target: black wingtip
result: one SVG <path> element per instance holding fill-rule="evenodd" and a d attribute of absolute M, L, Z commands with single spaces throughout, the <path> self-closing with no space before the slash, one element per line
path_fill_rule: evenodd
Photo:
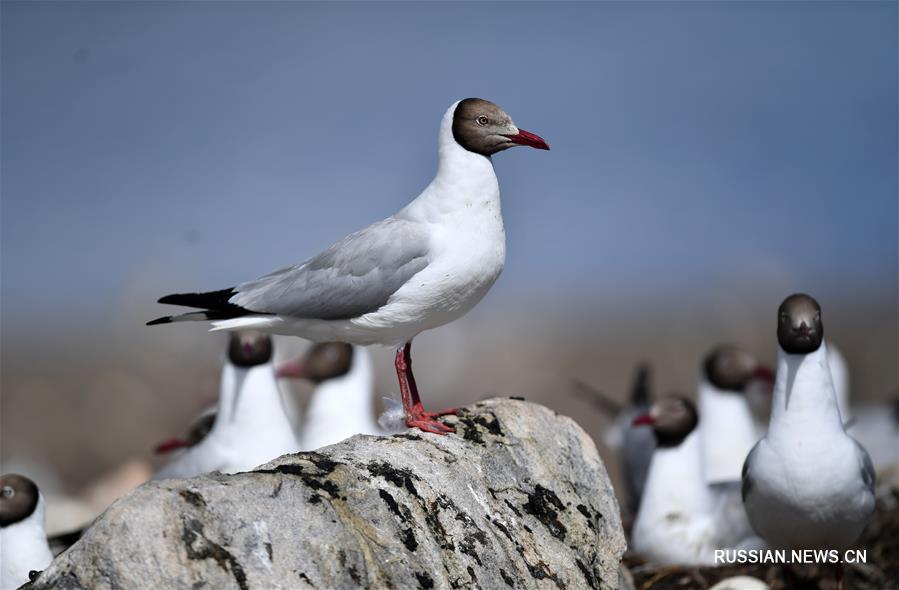
<path fill-rule="evenodd" d="M 173 316 L 164 316 L 159 318 L 152 320 L 146 323 L 147 327 L 148 326 L 171 323 L 173 322 Z"/>
<path fill-rule="evenodd" d="M 216 291 L 195 293 L 179 293 L 167 295 L 158 299 L 158 303 L 198 308 L 215 309 L 231 308 L 236 306 L 228 301 L 235 293 L 234 288 L 229 288 Z"/>

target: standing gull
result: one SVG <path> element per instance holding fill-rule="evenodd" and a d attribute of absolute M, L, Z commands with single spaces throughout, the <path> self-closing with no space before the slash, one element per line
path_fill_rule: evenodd
<path fill-rule="evenodd" d="M 545 150 L 550 148 L 542 138 L 518 128 L 500 107 L 484 99 L 468 98 L 453 104 L 443 118 L 438 137 L 438 167 L 436 175 L 422 193 L 398 213 L 347 236 L 318 255 L 296 265 L 283 268 L 261 278 L 218 291 L 167 295 L 158 302 L 204 310 L 152 320 L 149 325 L 185 320 L 209 320 L 218 329 L 251 328 L 277 334 L 293 335 L 320 342 L 338 341 L 362 345 L 378 344 L 397 347 L 395 363 L 407 425 L 440 435 L 454 430 L 435 418 L 455 411 L 425 412 L 422 406 L 411 367 L 411 342 L 418 333 L 457 320 L 481 300 L 499 276 L 505 262 L 505 236 L 498 183 L 490 156 L 519 144 Z"/>
<path fill-rule="evenodd" d="M 778 363 L 772 410 L 768 432 L 757 444 L 746 459 L 743 471 L 743 496 L 750 523 L 772 548 L 795 549 L 844 549 L 856 542 L 870 519 L 874 508 L 874 470 L 866 450 L 844 431 L 827 354 L 819 304 L 811 297 L 801 293 L 786 298 L 779 308 L 777 336 L 779 344 Z"/>

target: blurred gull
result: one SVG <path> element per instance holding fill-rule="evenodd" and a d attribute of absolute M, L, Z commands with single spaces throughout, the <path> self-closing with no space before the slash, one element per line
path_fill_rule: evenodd
<path fill-rule="evenodd" d="M 698 393 L 699 412 L 702 417 L 699 427 L 704 478 L 708 484 L 740 482 L 743 463 L 747 455 L 762 434 L 758 430 L 745 395 L 747 388 L 756 381 L 773 382 L 773 375 L 770 369 L 739 348 L 727 344 L 715 348 L 707 356 L 703 364 Z"/>
<path fill-rule="evenodd" d="M 888 403 L 871 403 L 857 407 L 854 412 L 852 420 L 852 428 L 847 430 L 869 453 L 878 476 L 878 481 L 883 484 L 885 479 L 894 485 L 899 485 L 899 394 L 893 401 Z"/>
<path fill-rule="evenodd" d="M 299 451 L 299 445 L 292 425 L 286 416 L 272 361 L 272 340 L 268 335 L 254 331 L 233 332 L 230 337 L 227 356 L 222 372 L 219 401 L 215 419 L 207 435 L 194 445 L 180 451 L 155 475 L 153 479 L 186 478 L 212 471 L 232 472 L 245 471 L 285 454 Z"/>
<path fill-rule="evenodd" d="M 657 446 L 652 458 L 643 496 L 634 523 L 631 536 L 632 548 L 649 560 L 660 564 L 713 565 L 715 549 L 760 547 L 761 543 L 751 530 L 740 501 L 738 487 L 735 494 L 727 487 L 707 485 L 703 477 L 700 437 L 696 427 L 701 420 L 692 402 L 682 396 L 666 396 L 652 404 L 648 413 L 635 419 L 634 426 L 650 425 L 656 438 Z"/>
<path fill-rule="evenodd" d="M 356 434 L 381 434 L 380 430 L 374 419 L 373 407 L 374 399 L 373 374 L 369 352 L 365 348 L 343 343 L 319 343 L 309 349 L 302 359 L 279 366 L 277 370 L 278 377 L 307 379 L 314 384 L 315 388 L 303 421 L 300 438 L 300 450 L 312 450 L 338 442 Z"/>
<path fill-rule="evenodd" d="M 443 435 L 454 430 L 435 418 L 452 412 L 424 412 L 412 372 L 410 343 L 417 334 L 460 318 L 481 300 L 499 276 L 505 262 L 505 236 L 498 183 L 490 156 L 516 145 L 550 149 L 542 138 L 518 128 L 503 110 L 487 100 L 469 98 L 452 104 L 443 118 L 438 137 L 438 168 L 436 176 L 420 195 L 398 213 L 347 236 L 317 256 L 232 288 L 212 292 L 176 294 L 161 298 L 158 302 L 204 309 L 200 311 L 159 318 L 149 324 L 188 320 L 210 320 L 217 329 L 252 328 L 278 334 L 294 335 L 316 341 L 339 341 L 362 345 L 379 344 L 398 347 L 395 363 L 408 426 Z"/>
<path fill-rule="evenodd" d="M 874 471 L 868 453 L 856 440 L 846 434 L 839 410 L 824 337 L 820 306 L 814 299 L 804 294 L 795 294 L 784 300 L 778 311 L 778 365 L 771 418 L 768 433 L 758 443 L 746 459 L 743 476 L 743 496 L 752 527 L 774 548 L 795 549 L 844 549 L 855 543 L 872 516 L 874 508 Z"/>
<path fill-rule="evenodd" d="M 45 502 L 35 483 L 26 477 L 15 474 L 0 475 L 0 590 L 11 590 L 29 582 L 29 571 L 42 571 L 53 559 L 48 543 L 44 526 Z"/>
<path fill-rule="evenodd" d="M 172 438 L 163 441 L 158 444 L 154 450 L 159 454 L 165 454 L 194 446 L 201 442 L 210 432 L 215 422 L 217 414 L 217 406 L 210 406 L 203 410 L 194 420 L 189 427 L 185 436 Z"/>

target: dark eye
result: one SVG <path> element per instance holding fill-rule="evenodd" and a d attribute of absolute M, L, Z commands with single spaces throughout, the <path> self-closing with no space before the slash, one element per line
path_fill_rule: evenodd
<path fill-rule="evenodd" d="M 6 498 L 12 498 L 15 494 L 15 490 L 10 486 L 4 486 L 2 489 L 2 496 Z"/>
<path fill-rule="evenodd" d="M 484 126 L 488 124 L 489 120 L 487 116 L 483 115 L 482 115 L 477 118 L 477 122 L 480 126 Z"/>

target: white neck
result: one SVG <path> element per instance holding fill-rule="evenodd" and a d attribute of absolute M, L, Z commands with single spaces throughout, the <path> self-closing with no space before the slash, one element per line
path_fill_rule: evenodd
<path fill-rule="evenodd" d="M 472 208 L 485 208 L 500 214 L 499 186 L 490 158 L 468 151 L 456 142 L 452 130 L 452 124 L 457 102 L 452 105 L 443 117 L 438 137 L 438 169 L 434 178 L 425 190 L 411 203 L 396 215 L 400 217 L 408 216 L 417 219 L 431 220 L 456 212 L 463 212 Z"/>
<path fill-rule="evenodd" d="M 217 417 L 210 435 L 227 431 L 243 433 L 248 437 L 260 437 L 283 436 L 285 432 L 290 431 L 292 436 L 292 428 L 286 414 L 272 362 L 252 367 L 237 367 L 227 361 L 222 370 L 221 387 Z"/>
<path fill-rule="evenodd" d="M 815 436 L 824 437 L 843 431 L 843 427 L 827 357 L 826 344 L 823 340 L 818 350 L 808 354 L 789 354 L 780 349 L 778 353 L 778 363 L 768 435 L 769 442 L 775 443 L 791 433 L 815 432 Z"/>
<path fill-rule="evenodd" d="M 37 505 L 33 513 L 26 518 L 16 523 L 0 529 L 0 589 L 5 590 L 9 588 L 17 588 L 29 581 L 28 575 L 30 570 L 43 570 L 48 566 L 52 559 L 44 527 L 45 513 L 45 504 L 42 496 L 39 496 Z"/>
<path fill-rule="evenodd" d="M 374 434 L 379 431 L 374 419 L 373 398 L 373 371 L 369 352 L 365 347 L 354 346 L 351 370 L 341 377 L 326 380 L 316 386 L 307 411 L 302 432 L 302 448 L 307 451 L 335 443 L 357 433 Z"/>
<path fill-rule="evenodd" d="M 673 512 L 698 515 L 711 511 L 708 487 L 703 479 L 700 449 L 701 444 L 698 431 L 694 429 L 677 447 L 658 447 L 654 452 L 650 465 L 637 519 L 648 523 L 655 522 L 656 518 L 664 520 L 664 515 Z"/>

